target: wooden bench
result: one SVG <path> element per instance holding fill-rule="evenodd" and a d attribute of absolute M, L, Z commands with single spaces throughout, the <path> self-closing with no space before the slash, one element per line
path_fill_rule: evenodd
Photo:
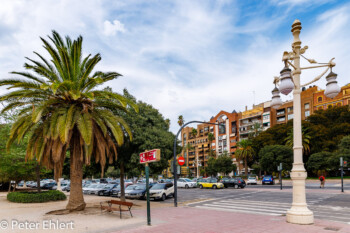
<path fill-rule="evenodd" d="M 133 203 L 131 202 L 126 202 L 114 200 L 109 200 L 111 201 L 100 202 L 101 208 L 101 213 L 104 209 L 108 211 L 108 212 L 119 211 L 120 213 L 120 218 L 122 218 L 122 211 L 129 211 L 131 216 L 132 217 L 133 217 L 131 212 L 131 208 L 133 205 Z M 129 209 L 122 209 L 122 206 L 125 206 Z M 117 205 L 120 207 L 114 207 L 111 205 Z M 106 204 L 108 205 L 103 205 Z"/>

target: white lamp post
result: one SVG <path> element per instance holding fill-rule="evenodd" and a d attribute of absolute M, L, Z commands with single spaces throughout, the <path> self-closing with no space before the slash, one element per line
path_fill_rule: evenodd
<path fill-rule="evenodd" d="M 291 177 L 293 184 L 293 200 L 292 207 L 287 212 L 287 222 L 298 224 L 312 224 L 314 221 L 313 212 L 308 209 L 306 201 L 305 182 L 307 175 L 304 167 L 303 160 L 302 134 L 301 127 L 301 88 L 306 86 L 318 80 L 330 69 L 336 65 L 332 62 L 334 58 L 327 63 L 318 63 L 312 59 L 306 59 L 303 55 L 308 48 L 307 46 L 301 48 L 301 42 L 299 37 L 301 29 L 301 24 L 299 20 L 295 20 L 292 26 L 292 32 L 294 39 L 292 45 L 292 52 L 284 52 L 283 59 L 285 66 L 281 72 L 281 76 L 274 79 L 275 89 L 272 91 L 273 95 L 271 105 L 274 108 L 278 108 L 282 103 L 278 92 L 287 95 L 293 90 L 293 106 L 294 110 L 293 127 L 293 150 L 294 158 L 293 167 L 291 173 Z M 301 70 L 314 68 L 318 68 L 320 67 L 328 67 L 325 71 L 311 81 L 303 85 L 300 84 L 300 78 Z M 333 98 L 340 92 L 340 88 L 335 80 L 337 76 L 335 73 L 331 72 L 326 78 L 328 83 L 324 94 L 328 97 Z M 304 57 L 310 64 L 320 64 L 316 66 L 304 67 L 300 67 L 300 57 Z M 292 75 L 288 65 L 289 65 L 293 68 Z M 276 87 L 280 82 L 279 89 Z"/>

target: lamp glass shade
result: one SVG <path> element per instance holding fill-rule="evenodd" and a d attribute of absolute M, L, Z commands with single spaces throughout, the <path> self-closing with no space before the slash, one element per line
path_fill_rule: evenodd
<path fill-rule="evenodd" d="M 327 75 L 326 80 L 327 80 L 326 89 L 324 93 L 326 97 L 331 98 L 333 98 L 338 95 L 341 90 L 341 89 L 337 83 L 336 79 L 338 75 L 332 72 L 331 73 Z"/>
<path fill-rule="evenodd" d="M 287 67 L 286 67 L 280 72 L 281 74 L 281 79 L 279 89 L 282 94 L 287 95 L 294 89 L 294 84 L 292 80 L 291 71 L 292 70 Z"/>
<path fill-rule="evenodd" d="M 276 109 L 280 107 L 282 105 L 282 101 L 280 97 L 278 88 L 276 86 L 275 88 L 272 92 L 273 96 L 272 95 L 271 107 Z"/>

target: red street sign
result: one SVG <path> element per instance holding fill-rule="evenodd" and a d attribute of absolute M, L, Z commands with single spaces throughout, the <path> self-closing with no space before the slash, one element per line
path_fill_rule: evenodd
<path fill-rule="evenodd" d="M 155 162 L 160 160 L 160 149 L 153 149 L 155 150 L 145 151 L 147 152 L 140 153 L 140 163 L 142 163 Z"/>
<path fill-rule="evenodd" d="M 185 161 L 184 156 L 183 158 L 182 156 L 178 158 L 178 164 L 181 166 L 185 164 Z"/>

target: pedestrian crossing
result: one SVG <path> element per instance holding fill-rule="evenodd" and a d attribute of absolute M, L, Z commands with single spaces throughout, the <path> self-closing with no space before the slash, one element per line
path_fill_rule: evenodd
<path fill-rule="evenodd" d="M 251 194 L 247 196 L 237 196 L 234 198 L 217 198 L 213 200 L 203 201 L 199 203 L 193 203 L 188 205 L 196 208 L 231 212 L 253 214 L 263 215 L 278 216 L 285 216 L 287 212 L 291 207 L 291 202 L 286 202 L 285 198 L 280 200 L 276 199 L 273 201 L 261 201 L 257 200 L 255 195 L 255 200 L 248 200 L 253 197 L 251 192 Z M 331 206 L 319 205 L 319 203 L 328 198 L 332 197 L 332 195 L 325 195 L 323 196 L 318 196 L 311 200 L 307 201 L 309 210 L 313 211 L 315 219 L 324 219 L 332 221 L 343 222 L 350 224 L 350 208 L 338 206 Z M 277 202 L 282 200 L 284 202 Z M 247 198 L 249 199 L 242 199 Z"/>

